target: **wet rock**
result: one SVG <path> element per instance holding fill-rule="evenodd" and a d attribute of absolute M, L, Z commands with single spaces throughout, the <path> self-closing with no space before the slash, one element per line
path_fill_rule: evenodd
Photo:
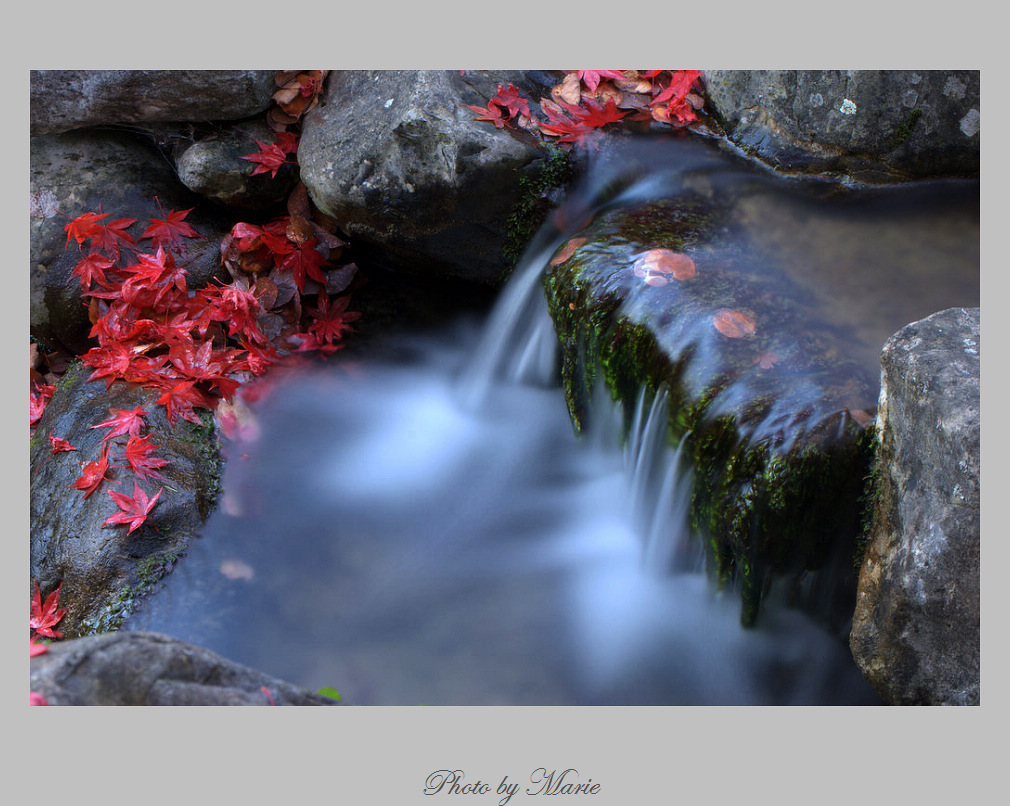
<path fill-rule="evenodd" d="M 319 210 L 333 217 L 367 259 L 400 271 L 453 276 L 496 284 L 510 267 L 503 255 L 509 221 L 522 197 L 521 179 L 535 180 L 544 167 L 545 149 L 528 133 L 476 121 L 467 104 L 483 105 L 497 93 L 498 84 L 514 83 L 528 99 L 547 95 L 557 76 L 535 72 L 433 71 L 333 71 L 319 106 L 306 116 L 298 154 L 302 178 Z"/>
<path fill-rule="evenodd" d="M 47 347 L 80 355 L 89 348 L 90 321 L 78 278 L 73 275 L 73 268 L 83 255 L 72 238 L 68 246 L 66 227 L 70 220 L 85 212 L 103 212 L 109 214 L 106 222 L 128 217 L 138 221 L 126 230 L 137 240 L 152 218 L 163 219 L 167 211 L 195 208 L 185 219 L 200 235 L 186 240 L 185 250 L 175 250 L 176 263 L 187 268 L 190 288 L 203 287 L 213 276 L 222 276 L 218 243 L 230 225 L 197 196 L 190 193 L 180 183 L 172 167 L 155 148 L 124 133 L 87 131 L 32 138 L 30 162 L 31 185 L 30 238 L 30 334 Z M 150 240 L 140 242 L 139 247 L 146 252 Z"/>
<path fill-rule="evenodd" d="M 30 95 L 30 132 L 32 136 L 65 132 L 73 129 L 99 125 L 150 122 L 235 120 L 256 115 L 266 110 L 276 89 L 273 78 L 277 71 L 215 70 L 31 70 Z"/>
<path fill-rule="evenodd" d="M 861 571 L 850 645 L 857 664 L 884 699 L 891 704 L 980 704 L 980 308 L 945 310 L 903 328 L 884 345 L 879 412 L 879 446 L 874 485 L 875 507 L 869 541 Z"/>
<path fill-rule="evenodd" d="M 257 164 L 241 158 L 260 150 L 257 141 L 268 144 L 274 144 L 274 134 L 265 122 L 257 120 L 238 124 L 205 138 L 199 139 L 180 153 L 176 161 L 179 178 L 191 191 L 220 204 L 250 210 L 263 210 L 278 205 L 282 205 L 298 180 L 297 169 L 292 165 L 282 166 L 274 177 L 269 172 L 252 175 Z"/>
<path fill-rule="evenodd" d="M 655 191 L 645 200 L 613 201 L 557 250 L 545 277 L 548 304 L 562 348 L 562 376 L 569 407 L 576 424 L 583 425 L 596 384 L 603 382 L 614 399 L 623 402 L 629 420 L 644 386 L 647 401 L 662 394 L 671 442 L 684 441 L 694 471 L 690 521 L 709 548 L 714 571 L 723 583 L 740 585 L 745 625 L 754 624 L 761 601 L 781 579 L 792 597 L 821 570 L 815 607 L 825 616 L 850 617 L 855 584 L 852 559 L 860 514 L 859 498 L 871 455 L 865 424 L 871 420 L 877 392 L 874 376 L 848 355 L 842 334 L 826 322 L 808 292 L 768 257 L 748 248 L 730 214 L 738 197 L 747 193 L 737 177 L 724 190 L 702 152 L 682 151 L 680 160 L 698 159 L 699 191 L 681 186 L 670 199 Z"/>
<path fill-rule="evenodd" d="M 214 506 L 218 482 L 218 455 L 214 426 L 199 427 L 182 419 L 170 428 L 163 406 L 152 404 L 156 391 L 118 381 L 107 389 L 104 381 L 88 382 L 91 370 L 78 362 L 66 371 L 36 428 L 31 446 L 30 527 L 31 580 L 37 580 L 45 597 L 62 582 L 60 605 L 68 610 L 57 628 L 68 638 L 115 629 L 146 590 L 170 571 Z M 158 456 L 171 463 L 160 469 L 166 480 L 143 480 L 138 483 L 150 498 L 163 488 L 160 498 L 142 525 L 130 534 L 124 524 L 103 525 L 104 521 L 120 511 L 109 490 L 133 496 L 135 476 L 120 457 L 126 436 L 111 439 L 109 480 L 85 499 L 83 491 L 72 487 L 84 463 L 99 460 L 108 429 L 93 427 L 109 418 L 111 409 L 129 410 L 144 405 L 147 427 L 140 435 L 153 434 Z M 50 435 L 69 441 L 77 450 L 53 454 L 49 440 Z"/>
<path fill-rule="evenodd" d="M 50 706 L 67 705 L 147 706 L 176 705 L 259 706 L 315 706 L 336 705 L 337 701 L 272 677 L 228 660 L 206 649 L 163 634 L 148 632 L 125 632 L 61 641 L 50 644 L 46 652 L 31 659 L 30 684 L 32 692 L 42 695 Z"/>
<path fill-rule="evenodd" d="M 705 83 L 709 110 L 721 121 L 731 140 L 745 151 L 782 172 L 809 172 L 839 174 L 863 181 L 902 181 L 912 178 L 948 176 L 978 176 L 980 163 L 980 75 L 978 71 L 880 71 L 876 70 L 824 71 L 705 71 Z"/>

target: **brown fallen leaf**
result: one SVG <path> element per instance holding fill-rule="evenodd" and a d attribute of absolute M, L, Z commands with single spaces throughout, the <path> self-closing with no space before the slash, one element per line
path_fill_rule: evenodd
<path fill-rule="evenodd" d="M 559 84 L 552 88 L 551 92 L 552 98 L 556 101 L 562 101 L 574 105 L 579 105 L 582 96 L 581 85 L 577 72 L 569 72 Z"/>

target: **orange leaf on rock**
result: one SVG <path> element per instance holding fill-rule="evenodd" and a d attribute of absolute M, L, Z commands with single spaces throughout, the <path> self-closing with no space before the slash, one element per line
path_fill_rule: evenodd
<path fill-rule="evenodd" d="M 718 310 L 713 317 L 713 324 L 719 332 L 731 338 L 740 338 L 754 334 L 756 329 L 756 323 L 753 318 L 737 310 L 723 308 Z"/>
<path fill-rule="evenodd" d="M 578 237 L 569 239 L 551 260 L 550 263 L 551 266 L 556 266 L 567 261 L 573 255 L 576 250 L 587 242 L 587 238 L 583 237 Z"/>
<path fill-rule="evenodd" d="M 696 275 L 696 267 L 694 262 L 688 255 L 663 248 L 648 250 L 634 263 L 634 273 L 638 276 L 649 277 L 657 273 L 669 275 L 674 279 L 685 280 Z"/>

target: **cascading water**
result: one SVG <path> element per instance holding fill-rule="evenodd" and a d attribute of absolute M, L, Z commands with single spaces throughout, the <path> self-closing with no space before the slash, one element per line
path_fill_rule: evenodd
<path fill-rule="evenodd" d="M 539 281 L 545 265 L 567 233 L 548 227 L 536 240 L 484 326 L 464 318 L 439 334 L 396 338 L 392 358 L 339 362 L 277 385 L 253 407 L 245 437 L 229 445 L 222 501 L 175 570 L 125 627 L 166 632 L 307 688 L 336 687 L 348 704 L 528 704 L 869 704 L 879 702 L 850 659 L 845 640 L 799 610 L 772 606 L 755 629 L 741 629 L 739 603 L 732 591 L 717 594 L 704 569 L 704 553 L 687 526 L 686 506 L 692 471 L 666 440 L 664 391 L 642 394 L 633 410 L 624 412 L 601 389 L 587 432 L 576 438 L 557 379 L 557 345 Z M 655 192 L 656 175 L 618 185 L 604 172 L 607 202 Z M 588 196 L 577 197 L 566 213 L 574 222 L 593 209 Z"/>

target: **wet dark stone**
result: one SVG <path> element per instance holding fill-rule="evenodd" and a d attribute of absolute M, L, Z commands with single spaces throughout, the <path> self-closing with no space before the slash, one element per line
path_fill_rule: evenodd
<path fill-rule="evenodd" d="M 252 175 L 257 164 L 242 158 L 260 151 L 258 143 L 273 144 L 276 136 L 263 120 L 256 120 L 239 123 L 197 140 L 179 153 L 175 163 L 180 179 L 190 190 L 219 204 L 252 211 L 260 211 L 278 207 L 283 211 L 283 204 L 298 181 L 298 169 L 296 165 L 282 165 L 274 176 L 269 172 Z"/>
<path fill-rule="evenodd" d="M 750 70 L 742 71 L 705 71 L 705 84 L 709 110 L 721 121 L 732 141 L 749 154 L 782 172 L 837 174 L 865 182 L 890 182 L 941 176 L 978 177 L 980 165 L 980 73 L 976 70 L 837 70 L 830 71 Z"/>
<path fill-rule="evenodd" d="M 218 483 L 218 455 L 214 426 L 199 427 L 182 419 L 170 428 L 163 406 L 151 404 L 156 391 L 118 381 L 107 389 L 104 381 L 88 382 L 92 370 L 79 362 L 66 371 L 36 428 L 31 448 L 30 525 L 30 578 L 39 582 L 43 598 L 62 583 L 59 604 L 68 610 L 56 629 L 69 638 L 117 628 L 142 595 L 171 570 L 215 505 Z M 81 474 L 81 463 L 98 460 L 108 429 L 92 427 L 109 418 L 111 408 L 127 410 L 144 405 L 147 427 L 140 435 L 151 434 L 159 448 L 155 455 L 171 462 L 160 470 L 167 480 L 143 480 L 138 483 L 149 497 L 164 489 L 146 521 L 131 534 L 123 523 L 103 526 L 104 521 L 121 510 L 107 491 L 111 490 L 133 496 L 135 476 L 127 466 L 110 470 L 111 479 L 85 499 L 84 492 L 71 486 Z M 119 458 L 126 436 L 111 439 L 110 467 L 127 464 Z M 77 450 L 53 454 L 49 440 L 50 435 L 69 441 Z"/>
<path fill-rule="evenodd" d="M 186 240 L 184 250 L 172 250 L 178 264 L 186 267 L 189 288 L 200 288 L 221 274 L 218 242 L 231 226 L 206 202 L 183 187 L 169 162 L 154 146 L 126 133 L 106 131 L 80 131 L 31 139 L 30 320 L 31 334 L 46 347 L 80 355 L 92 345 L 88 337 L 91 326 L 79 279 L 71 273 L 83 254 L 73 238 L 68 245 L 66 227 L 72 219 L 86 212 L 108 213 L 105 223 L 119 219 L 137 219 L 126 231 L 137 240 L 153 218 L 163 219 L 169 210 L 193 209 L 185 219 L 200 235 Z M 149 251 L 149 239 L 139 243 L 139 251 Z"/>
<path fill-rule="evenodd" d="M 335 220 L 366 260 L 402 272 L 457 277 L 496 285 L 512 266 L 504 255 L 510 219 L 522 200 L 521 179 L 536 180 L 543 167 L 547 151 L 530 133 L 514 128 L 502 129 L 478 120 L 467 104 L 481 106 L 497 94 L 498 84 L 515 84 L 527 99 L 547 95 L 558 76 L 532 71 L 397 71 L 334 71 L 329 77 L 320 105 L 306 115 L 298 153 L 302 179 L 317 207 Z"/>
<path fill-rule="evenodd" d="M 248 117 L 266 111 L 276 88 L 274 81 L 275 71 L 216 70 L 31 70 L 30 95 L 30 128 L 32 136 L 60 133 L 73 129 L 103 124 L 185 121 L 231 120 Z"/>

